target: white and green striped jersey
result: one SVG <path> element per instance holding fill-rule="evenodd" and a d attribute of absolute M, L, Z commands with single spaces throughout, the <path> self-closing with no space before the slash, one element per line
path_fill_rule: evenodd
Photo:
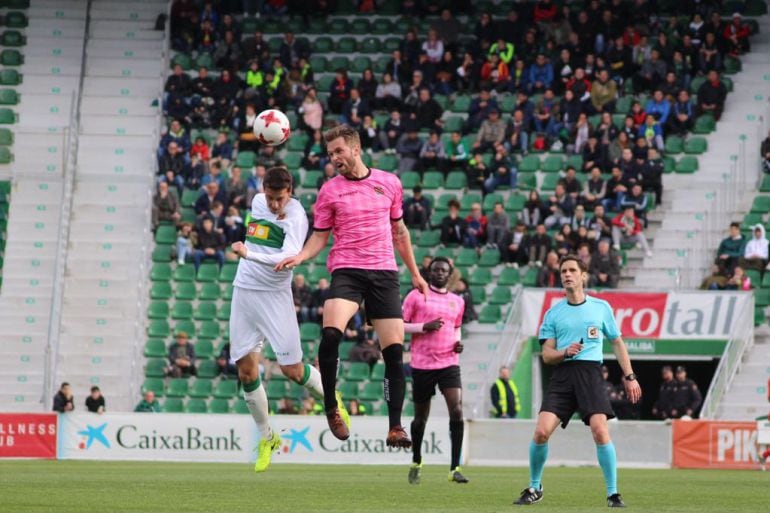
<path fill-rule="evenodd" d="M 269 210 L 264 194 L 257 194 L 252 201 L 252 208 L 245 220 L 246 232 L 245 244 L 248 251 L 247 257 L 240 260 L 233 284 L 242 288 L 254 290 L 274 290 L 282 288 L 290 288 L 292 277 L 291 271 L 274 272 L 273 267 L 285 258 L 296 255 L 301 251 L 308 229 L 307 217 L 299 201 L 293 198 L 288 201 L 281 219 Z"/>

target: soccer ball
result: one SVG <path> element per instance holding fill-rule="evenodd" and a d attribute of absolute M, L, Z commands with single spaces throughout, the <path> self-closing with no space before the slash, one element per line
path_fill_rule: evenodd
<path fill-rule="evenodd" d="M 265 145 L 272 146 L 277 146 L 282 144 L 290 137 L 290 123 L 286 115 L 281 111 L 274 109 L 267 109 L 258 114 L 253 127 L 254 134 L 259 142 Z"/>

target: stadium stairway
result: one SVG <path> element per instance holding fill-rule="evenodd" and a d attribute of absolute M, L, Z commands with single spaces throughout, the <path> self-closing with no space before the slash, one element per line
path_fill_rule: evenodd
<path fill-rule="evenodd" d="M 652 218 L 662 222 L 653 243 L 654 257 L 646 259 L 634 278 L 635 288 L 649 288 L 651 283 L 656 288 L 696 288 L 708 273 L 715 249 L 732 221 L 738 221 L 748 209 L 758 186 L 758 158 L 761 142 L 767 134 L 764 128 L 768 112 L 768 94 L 770 82 L 770 15 L 755 18 L 759 25 L 759 33 L 751 38 L 751 53 L 741 56 L 742 71 L 732 77 L 734 89 L 727 97 L 724 112 L 714 132 L 705 136 L 709 149 L 699 157 L 699 170 L 694 174 L 664 174 L 664 208 L 653 214 Z M 745 161 L 745 181 L 741 181 L 739 153 L 743 142 L 742 157 Z"/>
<path fill-rule="evenodd" d="M 67 261 L 57 381 L 68 380 L 81 398 L 91 385 L 99 385 L 107 398 L 109 408 L 115 410 L 132 409 L 138 391 L 131 391 L 135 349 L 139 346 L 138 335 L 144 333 L 146 265 L 149 261 L 151 188 L 155 166 L 154 151 L 157 144 L 159 120 L 158 98 L 162 85 L 164 33 L 153 29 L 156 17 L 166 11 L 166 1 L 91 1 L 81 108 L 80 133 L 68 257 Z"/>
<path fill-rule="evenodd" d="M 22 46 L 4 49 L 2 54 L 11 55 L 9 60 L 3 59 L 4 70 L 18 70 L 20 83 L 14 88 L 19 95 L 19 102 L 12 107 L 17 121 L 9 127 L 14 134 L 13 161 L 7 168 L 8 177 L 12 178 L 7 244 L 4 257 L 4 278 L 0 298 L 0 409 L 5 411 L 43 409 L 50 409 L 50 404 L 40 405 L 46 370 L 46 351 L 54 283 L 54 273 L 61 222 L 60 215 L 64 186 L 65 148 L 73 96 L 77 98 L 83 51 L 85 3 L 78 1 L 40 0 L 24 12 L 28 20 L 28 26 L 17 28 L 23 37 Z M 9 9 L 2 9 L 3 14 L 7 16 Z"/>
<path fill-rule="evenodd" d="M 753 420 L 760 416 L 766 416 L 768 412 L 767 399 L 768 395 L 767 384 L 770 377 L 770 329 L 766 325 L 755 330 L 754 343 L 744 354 L 740 367 L 717 409 L 716 418 L 727 420 Z"/>

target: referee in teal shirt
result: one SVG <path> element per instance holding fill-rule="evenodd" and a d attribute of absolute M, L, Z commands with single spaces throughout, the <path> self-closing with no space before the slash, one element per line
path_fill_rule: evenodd
<path fill-rule="evenodd" d="M 527 505 L 539 502 L 543 496 L 541 480 L 548 452 L 548 440 L 560 423 L 565 428 L 574 413 L 579 410 L 583 422 L 590 427 L 596 445 L 597 457 L 605 479 L 608 507 L 626 507 L 617 489 L 616 452 L 608 432 L 607 421 L 615 416 L 603 388 L 603 378 L 601 372 L 603 339 L 607 338 L 612 342 L 613 350 L 624 376 L 623 382 L 628 397 L 633 404 L 641 399 L 641 389 L 633 372 L 629 356 L 609 304 L 605 301 L 585 295 L 584 287 L 588 277 L 586 265 L 574 255 L 567 255 L 560 261 L 560 276 L 567 297 L 546 311 L 539 335 L 544 363 L 556 366 L 541 406 L 533 439 L 529 446 L 530 484 L 513 504 Z"/>

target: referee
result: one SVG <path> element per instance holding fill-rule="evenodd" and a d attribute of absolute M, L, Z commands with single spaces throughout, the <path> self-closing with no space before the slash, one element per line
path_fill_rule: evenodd
<path fill-rule="evenodd" d="M 559 271 L 567 297 L 546 311 L 539 335 L 544 363 L 556 366 L 541 406 L 533 439 L 529 448 L 530 484 L 513 504 L 528 505 L 541 501 L 543 496 L 542 475 L 548 452 L 548 440 L 560 423 L 565 428 L 574 412 L 579 411 L 583 422 L 590 427 L 596 445 L 597 457 L 605 479 L 608 507 L 626 507 L 617 489 L 616 452 L 609 435 L 607 421 L 615 416 L 604 390 L 601 370 L 603 341 L 605 337 L 612 342 L 613 350 L 624 376 L 623 383 L 629 400 L 635 404 L 641 399 L 641 389 L 633 372 L 627 350 L 615 321 L 610 305 L 605 301 L 585 295 L 584 287 L 588 277 L 586 265 L 576 255 L 566 255 L 560 262 Z"/>

